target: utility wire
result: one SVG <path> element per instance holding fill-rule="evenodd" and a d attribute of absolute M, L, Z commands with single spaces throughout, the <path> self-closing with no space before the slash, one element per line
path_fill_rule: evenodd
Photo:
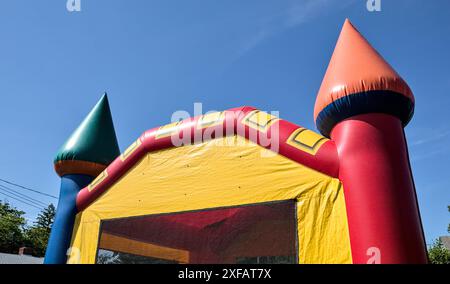
<path fill-rule="evenodd" d="M 14 197 L 2 192 L 0 192 L 0 194 L 1 194 L 8 197 L 20 202 L 21 202 L 28 205 L 36 208 L 40 210 L 42 210 L 46 208 L 39 207 L 34 205 L 27 202 Z"/>
<path fill-rule="evenodd" d="M 17 184 L 0 178 L 0 182 L 1 181 L 10 185 L 12 185 L 29 191 L 37 193 L 43 195 L 53 198 L 58 199 L 58 197 L 33 189 Z"/>
<path fill-rule="evenodd" d="M 6 188 L 0 187 L 0 191 L 5 192 L 11 195 L 15 196 L 15 197 L 32 204 L 41 207 L 47 207 L 48 205 L 42 202 L 36 201 L 26 196 L 24 196 L 20 194 L 10 190 Z"/>
<path fill-rule="evenodd" d="M 0 183 L 0 188 L 4 188 L 3 189 L 8 191 L 13 192 L 27 199 L 29 199 L 34 202 L 42 203 L 42 204 L 47 206 L 49 204 L 46 202 L 42 201 L 39 199 L 37 199 L 26 193 L 23 193 L 18 190 L 7 186 Z"/>
<path fill-rule="evenodd" d="M 32 203 L 36 203 L 36 205 L 43 206 L 47 207 L 49 205 L 41 201 L 28 196 L 19 192 L 15 190 L 0 184 L 0 189 L 3 189 L 3 191 L 7 191 L 8 193 L 18 197 L 18 198 L 22 198 Z"/>

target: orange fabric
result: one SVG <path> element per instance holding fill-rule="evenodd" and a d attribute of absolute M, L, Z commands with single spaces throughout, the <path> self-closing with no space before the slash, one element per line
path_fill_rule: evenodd
<path fill-rule="evenodd" d="M 55 170 L 60 177 L 70 174 L 83 174 L 95 177 L 97 176 L 108 166 L 88 161 L 66 160 L 62 161 L 57 161 L 54 165 Z"/>
<path fill-rule="evenodd" d="M 402 94 L 409 98 L 414 102 L 414 98 L 411 90 L 407 84 L 358 31 L 347 18 L 344 24 L 328 67 L 320 88 L 316 101 L 314 113 L 314 119 L 316 119 L 319 113 L 327 106 L 336 100 L 349 95 L 365 91 L 382 90 L 394 91 Z"/>
<path fill-rule="evenodd" d="M 147 243 L 115 235 L 114 234 L 102 233 L 99 245 L 99 248 L 112 251 L 157 258 L 175 261 L 179 263 L 188 263 L 190 255 L 189 256 L 189 251 L 172 248 L 161 246 L 155 244 Z"/>

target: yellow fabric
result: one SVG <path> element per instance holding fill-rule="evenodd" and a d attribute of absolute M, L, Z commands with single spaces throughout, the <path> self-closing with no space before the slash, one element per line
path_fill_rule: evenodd
<path fill-rule="evenodd" d="M 300 263 L 309 263 L 313 264 L 320 263 L 352 263 L 349 237 L 346 213 L 345 201 L 343 191 L 339 181 L 333 180 L 332 190 L 325 187 L 318 187 L 311 191 L 307 191 L 303 193 L 298 197 L 297 208 L 298 228 L 300 248 L 299 253 Z"/>
<path fill-rule="evenodd" d="M 100 223 L 100 219 L 96 218 L 95 215 L 91 214 L 88 212 L 83 211 L 83 213 L 77 214 L 76 221 L 74 228 L 72 239 L 72 244 L 70 248 L 71 252 L 67 263 L 73 264 L 84 263 L 95 263 L 95 259 L 97 250 L 99 229 Z"/>
<path fill-rule="evenodd" d="M 294 162 L 280 155 L 265 155 L 265 149 L 238 136 L 233 136 L 213 140 L 200 144 L 168 149 L 150 153 L 143 158 L 107 191 L 92 204 L 77 216 L 79 226 L 75 226 L 72 246 L 80 250 L 79 263 L 94 263 L 97 249 L 100 221 L 106 219 L 185 211 L 266 202 L 280 200 L 297 200 L 298 217 L 299 263 L 351 263 L 351 254 L 343 191 L 339 180 L 335 179 Z M 71 263 L 77 262 L 73 257 Z"/>

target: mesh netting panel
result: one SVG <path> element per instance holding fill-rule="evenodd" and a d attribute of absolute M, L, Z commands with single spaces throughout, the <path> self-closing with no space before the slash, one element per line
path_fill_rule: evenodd
<path fill-rule="evenodd" d="M 210 263 L 221 264 L 250 263 L 295 263 L 297 259 L 297 238 L 295 204 L 292 200 L 274 203 L 256 204 L 229 208 L 211 209 L 199 211 L 136 217 L 110 220 L 102 222 L 100 239 L 98 248 L 97 263 L 192 263 L 201 264 Z"/>

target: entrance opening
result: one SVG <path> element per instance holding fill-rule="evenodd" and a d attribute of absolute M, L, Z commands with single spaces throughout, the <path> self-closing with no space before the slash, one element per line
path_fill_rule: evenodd
<path fill-rule="evenodd" d="M 263 203 L 233 207 L 144 216 L 107 220 L 102 222 L 97 256 L 97 263 L 163 263 L 218 264 L 297 263 L 297 226 L 295 201 L 289 200 L 280 202 Z"/>

